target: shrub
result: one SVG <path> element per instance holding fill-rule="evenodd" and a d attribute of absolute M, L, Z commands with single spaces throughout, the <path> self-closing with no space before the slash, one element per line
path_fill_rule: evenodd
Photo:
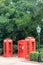
<path fill-rule="evenodd" d="M 33 61 L 38 61 L 38 52 L 31 52 L 30 55 L 30 60 Z M 43 63 L 43 52 L 42 51 L 40 52 L 41 60 Z"/>
<path fill-rule="evenodd" d="M 30 60 L 33 61 L 38 61 L 38 52 L 31 52 L 30 55 Z"/>
<path fill-rule="evenodd" d="M 43 52 L 43 48 L 40 48 L 40 51 Z"/>
<path fill-rule="evenodd" d="M 0 55 L 2 55 L 2 48 L 0 48 Z"/>
<path fill-rule="evenodd" d="M 13 45 L 13 53 L 17 53 L 17 45 Z"/>
<path fill-rule="evenodd" d="M 41 61 L 43 61 L 43 51 L 41 51 L 40 55 L 41 53 Z"/>

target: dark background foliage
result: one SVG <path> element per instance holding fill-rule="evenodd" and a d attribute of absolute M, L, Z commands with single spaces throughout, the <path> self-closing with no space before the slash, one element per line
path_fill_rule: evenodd
<path fill-rule="evenodd" d="M 0 47 L 2 47 L 3 41 L 4 39 L 8 37 L 9 38 L 13 39 L 15 45 L 16 44 L 17 46 L 17 42 L 18 40 L 26 38 L 27 36 L 31 36 L 35 37 L 37 42 L 38 42 L 37 38 L 38 40 L 36 29 L 36 28 L 39 24 L 41 28 L 41 46 L 43 43 L 43 1 L 41 0 L 40 1 L 36 0 L 0 0 Z M 15 44 L 15 42 L 16 42 L 16 43 Z"/>

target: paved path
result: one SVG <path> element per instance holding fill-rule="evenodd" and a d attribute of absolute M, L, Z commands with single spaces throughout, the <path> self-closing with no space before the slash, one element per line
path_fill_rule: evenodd
<path fill-rule="evenodd" d="M 33 62 L 24 60 L 16 57 L 8 58 L 0 57 L 0 65 L 43 65 L 43 63 Z"/>

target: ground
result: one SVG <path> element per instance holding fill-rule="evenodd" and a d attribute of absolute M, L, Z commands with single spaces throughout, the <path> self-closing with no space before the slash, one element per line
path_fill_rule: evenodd
<path fill-rule="evenodd" d="M 27 60 L 16 57 L 8 57 L 10 58 L 6 57 L 8 58 L 4 57 L 0 57 L 0 65 L 43 65 L 43 63 L 40 63 L 31 61 L 27 61 Z"/>

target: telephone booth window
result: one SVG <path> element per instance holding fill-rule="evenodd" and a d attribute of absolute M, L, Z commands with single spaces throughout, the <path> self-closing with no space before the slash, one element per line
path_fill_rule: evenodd
<path fill-rule="evenodd" d="M 32 42 L 32 51 L 34 51 L 34 42 Z"/>
<path fill-rule="evenodd" d="M 23 51 L 22 50 L 22 47 L 19 43 L 19 52 Z"/>
<path fill-rule="evenodd" d="M 27 53 L 29 53 L 29 42 L 27 42 Z"/>
<path fill-rule="evenodd" d="M 9 53 L 11 53 L 11 42 L 9 42 Z"/>

